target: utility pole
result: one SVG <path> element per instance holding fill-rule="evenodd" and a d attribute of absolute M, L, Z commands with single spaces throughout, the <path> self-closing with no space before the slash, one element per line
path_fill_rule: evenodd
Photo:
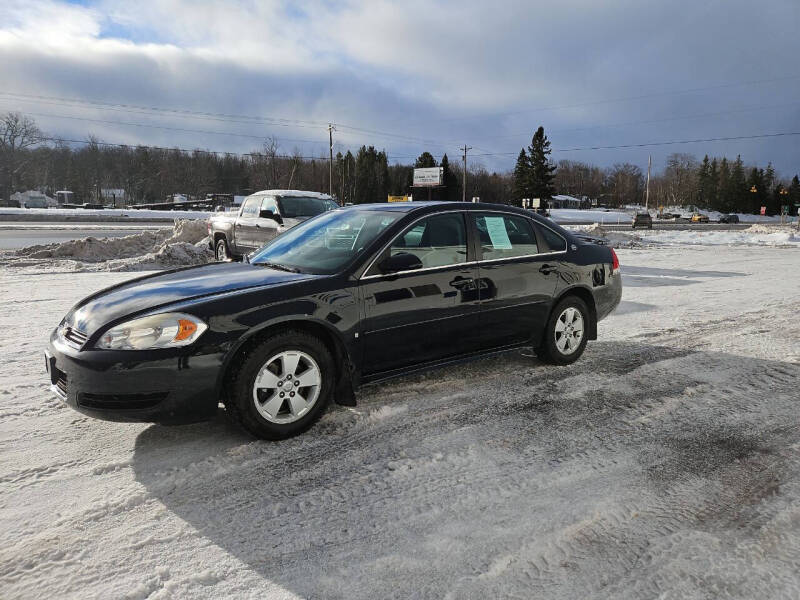
<path fill-rule="evenodd" d="M 466 202 L 466 188 L 467 166 L 467 154 L 468 150 L 473 149 L 465 144 L 463 148 L 463 177 L 462 198 L 462 202 Z"/>
<path fill-rule="evenodd" d="M 651 165 L 651 155 L 648 156 L 648 170 L 647 174 L 646 195 L 646 211 L 650 212 L 649 211 L 649 187 L 650 183 Z"/>
<path fill-rule="evenodd" d="M 334 129 L 333 125 L 330 122 L 328 126 L 329 136 L 329 196 L 333 197 L 332 176 L 333 156 L 332 149 L 333 145 L 332 138 L 332 132 Z"/>

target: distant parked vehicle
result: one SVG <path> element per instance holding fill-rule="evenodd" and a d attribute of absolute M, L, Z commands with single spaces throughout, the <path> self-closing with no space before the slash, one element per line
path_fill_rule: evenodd
<path fill-rule="evenodd" d="M 721 215 L 719 219 L 719 223 L 724 223 L 735 224 L 740 222 L 738 215 L 734 214 L 724 214 L 726 215 Z"/>
<path fill-rule="evenodd" d="M 660 212 L 657 214 L 657 218 L 661 220 L 672 220 L 680 218 L 681 215 L 677 213 L 664 212 Z"/>
<path fill-rule="evenodd" d="M 313 192 L 290 190 L 264 190 L 251 195 L 245 198 L 238 212 L 234 214 L 219 213 L 209 218 L 208 223 L 209 244 L 215 255 L 217 261 L 237 260 L 243 256 L 258 249 L 278 235 L 307 219 L 338 207 L 330 195 Z"/>
<path fill-rule="evenodd" d="M 700 213 L 694 213 L 691 218 L 691 222 L 694 223 L 709 223 L 709 219 L 708 216 Z"/>
<path fill-rule="evenodd" d="M 639 227 L 646 227 L 651 230 L 653 226 L 652 220 L 652 216 L 648 213 L 637 213 L 634 218 L 632 224 L 632 229 L 634 229 L 638 226 Z"/>

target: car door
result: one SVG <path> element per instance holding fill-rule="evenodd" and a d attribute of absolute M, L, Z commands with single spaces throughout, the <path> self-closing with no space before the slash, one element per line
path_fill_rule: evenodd
<path fill-rule="evenodd" d="M 241 211 L 235 222 L 234 229 L 234 238 L 237 252 L 244 254 L 255 249 L 255 228 L 257 221 L 258 213 L 263 197 L 259 195 L 246 197 Z"/>
<path fill-rule="evenodd" d="M 476 282 L 477 270 L 468 249 L 465 215 L 461 212 L 448 212 L 421 218 L 410 225 L 382 251 L 361 279 L 363 370 L 365 374 L 379 373 L 458 355 L 474 350 L 480 307 Z M 389 274 L 381 272 L 381 260 L 398 253 L 410 253 L 419 258 L 423 266 L 413 270 Z"/>
<path fill-rule="evenodd" d="M 258 212 L 251 231 L 254 248 L 260 248 L 273 239 L 284 229 L 276 219 L 268 218 L 262 218 Z M 279 220 L 278 206 L 275 198 L 271 196 L 264 196 L 259 211 L 270 210 Z"/>
<path fill-rule="evenodd" d="M 550 252 L 542 252 L 542 244 L 538 243 L 533 223 L 524 216 L 505 213 L 470 213 L 469 220 L 478 244 L 478 284 L 481 310 L 480 327 L 483 336 L 482 345 L 486 349 L 521 343 L 542 332 L 546 322 L 551 301 L 557 286 L 557 267 Z"/>

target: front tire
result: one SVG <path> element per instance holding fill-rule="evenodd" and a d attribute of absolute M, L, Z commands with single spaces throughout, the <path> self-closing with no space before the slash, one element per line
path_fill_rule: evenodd
<path fill-rule="evenodd" d="M 575 362 L 583 353 L 587 344 L 590 319 L 588 308 L 583 300 L 575 296 L 567 296 L 554 307 L 548 320 L 541 344 L 535 351 L 541 360 L 554 364 L 565 365 Z"/>
<path fill-rule="evenodd" d="M 233 378 L 231 390 L 225 403 L 227 411 L 235 422 L 257 437 L 270 440 L 286 439 L 306 431 L 321 417 L 329 401 L 335 386 L 335 370 L 333 358 L 321 340 L 304 332 L 291 330 L 279 333 L 268 339 L 249 352 Z"/>
<path fill-rule="evenodd" d="M 215 244 L 215 258 L 217 262 L 228 262 L 232 260 L 232 255 L 226 241 L 225 237 L 220 237 Z"/>

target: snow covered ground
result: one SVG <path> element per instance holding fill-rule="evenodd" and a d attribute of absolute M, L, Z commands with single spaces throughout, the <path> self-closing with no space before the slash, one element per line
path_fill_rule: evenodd
<path fill-rule="evenodd" d="M 0 598 L 382 598 L 386 597 L 519 598 L 799 598 L 800 592 L 800 253 L 795 247 L 664 246 L 620 250 L 625 286 L 623 302 L 578 363 L 568 368 L 545 366 L 524 351 L 362 389 L 356 409 L 334 407 L 304 436 L 276 444 L 256 441 L 226 423 L 222 415 L 210 423 L 181 427 L 109 423 L 85 418 L 49 395 L 41 352 L 48 334 L 73 303 L 89 292 L 128 278 L 130 274 L 52 268 L 36 261 L 0 265 L 0 355 L 4 358 L 0 401 Z"/>
<path fill-rule="evenodd" d="M 45 217 L 53 217 L 53 220 L 70 216 L 93 217 L 127 217 L 132 220 L 148 218 L 179 219 L 205 219 L 215 213 L 206 211 L 177 210 L 171 211 L 139 209 L 58 209 L 54 208 L 48 209 L 30 208 L 0 207 L 0 215 L 18 216 L 23 215 L 35 215 Z"/>

